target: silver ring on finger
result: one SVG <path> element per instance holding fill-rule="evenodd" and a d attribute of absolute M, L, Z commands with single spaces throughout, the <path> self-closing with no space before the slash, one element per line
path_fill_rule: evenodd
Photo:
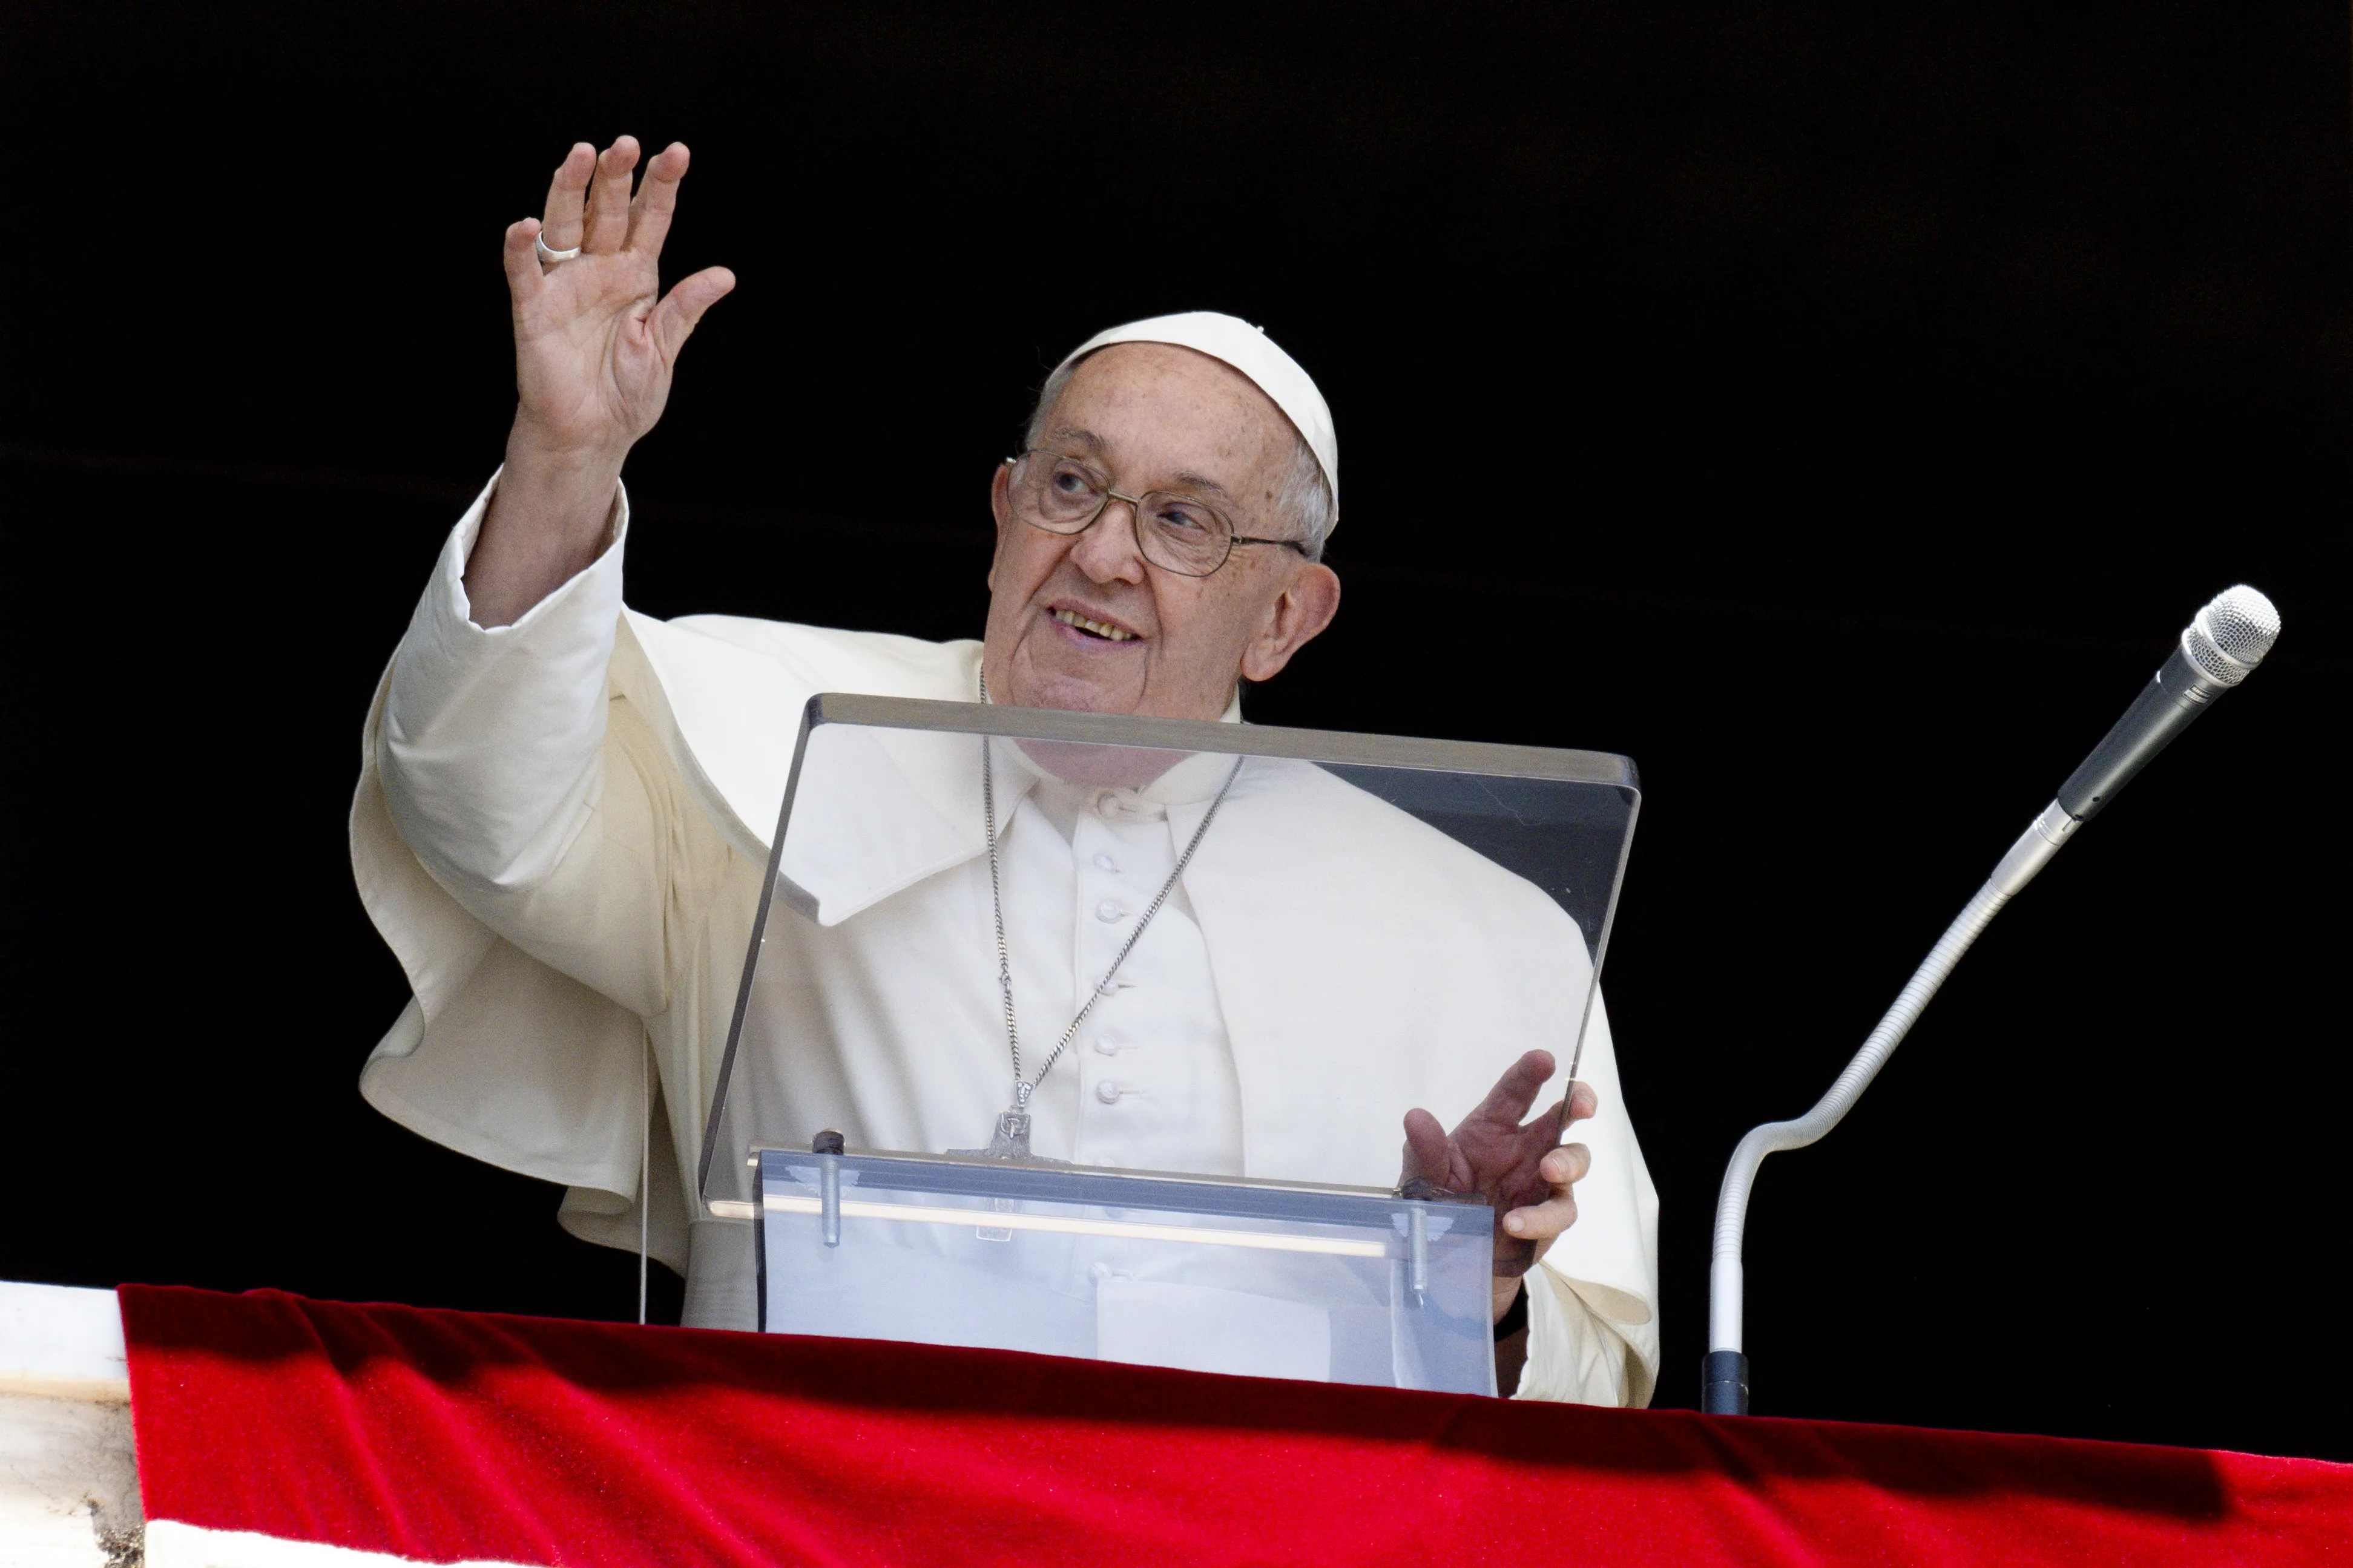
<path fill-rule="evenodd" d="M 552 248 L 545 243 L 543 232 L 534 237 L 534 248 L 539 260 L 544 266 L 553 267 L 578 258 L 582 253 L 582 247 L 578 246 L 561 250 Z"/>

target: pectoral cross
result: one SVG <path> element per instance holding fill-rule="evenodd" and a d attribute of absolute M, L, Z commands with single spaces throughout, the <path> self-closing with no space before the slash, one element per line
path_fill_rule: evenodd
<path fill-rule="evenodd" d="M 985 1152 L 987 1157 L 1002 1160 L 1029 1160 L 1032 1158 L 1030 1142 L 1031 1116 L 1025 1109 L 1008 1109 L 997 1118 L 990 1144 Z"/>

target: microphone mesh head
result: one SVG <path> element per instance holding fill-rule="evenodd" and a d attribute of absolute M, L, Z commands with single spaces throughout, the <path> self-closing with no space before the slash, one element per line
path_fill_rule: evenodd
<path fill-rule="evenodd" d="M 2225 591 L 2200 610 L 2182 636 L 2184 652 L 2201 673 L 2223 687 L 2232 687 L 2242 681 L 2270 651 L 2281 629 L 2280 615 L 2270 600 L 2255 588 L 2242 584 Z"/>

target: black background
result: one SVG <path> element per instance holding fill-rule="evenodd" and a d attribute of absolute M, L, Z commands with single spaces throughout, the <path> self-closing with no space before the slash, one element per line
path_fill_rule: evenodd
<path fill-rule="evenodd" d="M 633 602 L 654 614 L 720 610 L 949 637 L 981 624 L 987 481 L 1046 367 L 1098 325 L 1175 308 L 1224 308 L 1262 322 L 1319 377 L 1345 437 L 1341 620 L 1250 709 L 1261 721 L 1620 750 L 1640 760 L 1648 794 L 1609 972 L 1628 1093 L 1664 1200 L 1665 1405 L 1694 1401 L 1715 1184 L 1740 1131 L 1811 1102 L 1986 870 L 2216 590 L 2250 580 L 2283 606 L 2281 651 L 2096 824 L 1989 931 L 1846 1128 L 1766 1167 L 1749 1234 L 1759 1411 L 2353 1457 L 2344 1359 L 2343 801 L 2349 38 L 2343 5 L 1671 5 L 1177 7 L 1149 22 L 1091 8 L 568 4 L 540 6 L 10 7 L 0 53 L 11 158 L 0 361 L 7 615 L 0 623 L 0 1279 L 173 1281 L 584 1316 L 633 1313 L 635 1260 L 563 1237 L 553 1189 L 466 1162 L 380 1121 L 353 1085 L 405 988 L 352 894 L 342 831 L 366 699 L 448 524 L 496 461 L 512 394 L 497 243 L 574 138 L 686 139 L 696 150 L 669 271 L 724 260 L 743 279 L 690 349 L 667 420 L 634 458 Z"/>

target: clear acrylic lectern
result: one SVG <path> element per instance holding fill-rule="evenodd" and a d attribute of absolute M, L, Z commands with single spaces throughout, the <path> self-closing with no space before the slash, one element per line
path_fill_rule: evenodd
<path fill-rule="evenodd" d="M 1640 798 L 1632 763 L 1617 755 L 829 694 L 807 704 L 700 1159 L 706 1212 L 755 1227 L 763 1329 L 1001 1348 L 1236 1373 L 1467 1392 L 1494 1392 L 1489 1300 L 1496 1216 L 1478 1199 L 1402 1180 L 1400 1118 L 1413 1106 L 1456 1123 L 1525 1050 L 1545 1048 L 1573 1076 Z"/>

